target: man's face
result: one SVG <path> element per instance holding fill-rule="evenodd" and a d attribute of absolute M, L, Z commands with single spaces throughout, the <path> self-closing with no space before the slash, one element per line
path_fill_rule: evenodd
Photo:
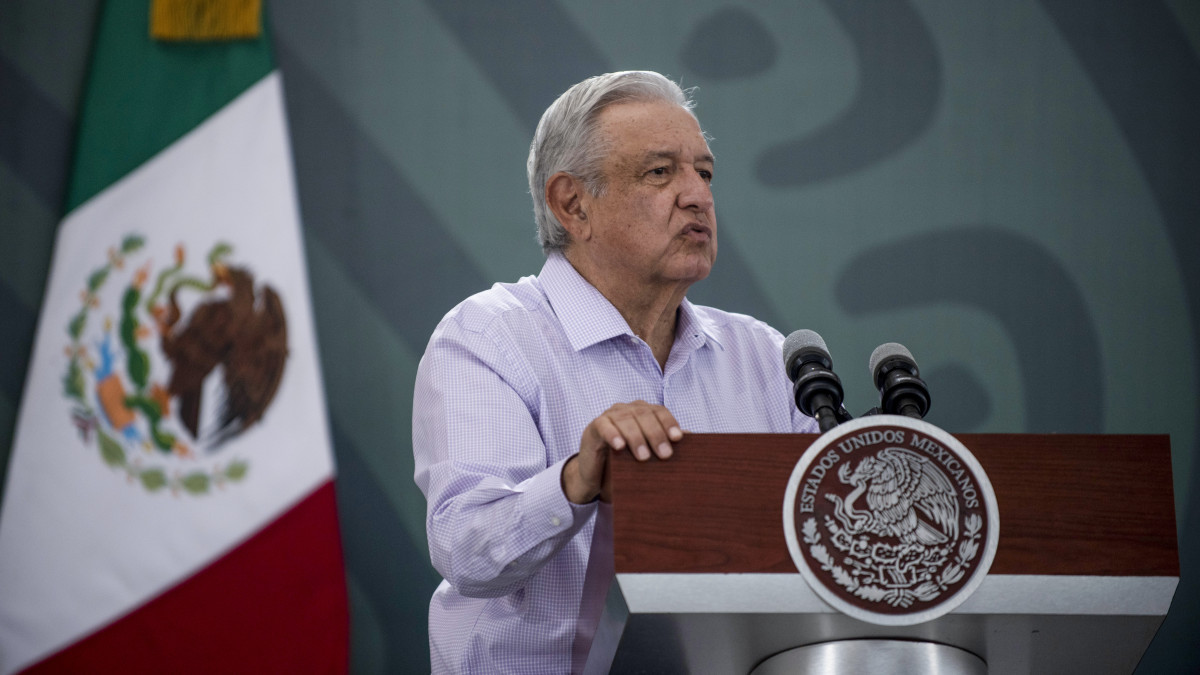
<path fill-rule="evenodd" d="M 602 166 L 607 186 L 604 196 L 587 198 L 586 210 L 593 236 L 582 243 L 602 273 L 619 282 L 663 286 L 689 285 L 708 276 L 717 253 L 716 218 L 711 186 L 714 162 L 696 119 L 678 105 L 662 102 L 639 102 L 614 105 L 601 112 L 599 130 L 607 143 L 607 153 Z"/>

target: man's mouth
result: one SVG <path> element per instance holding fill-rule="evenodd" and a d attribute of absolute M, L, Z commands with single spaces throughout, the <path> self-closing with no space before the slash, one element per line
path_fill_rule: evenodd
<path fill-rule="evenodd" d="M 693 223 L 685 227 L 681 233 L 685 238 L 696 241 L 709 241 L 712 237 L 712 228 L 708 226 L 697 223 Z"/>

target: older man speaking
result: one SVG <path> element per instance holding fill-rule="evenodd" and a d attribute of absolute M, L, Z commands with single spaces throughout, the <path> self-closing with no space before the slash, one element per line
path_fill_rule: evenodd
<path fill-rule="evenodd" d="M 435 673 L 568 673 L 582 668 L 613 569 L 607 483 L 609 454 L 624 451 L 643 461 L 669 459 L 686 432 L 815 432 L 815 422 L 795 409 L 780 358 L 781 333 L 752 318 L 692 304 L 685 297 L 690 285 L 708 276 L 717 255 L 717 226 L 712 189 L 715 161 L 686 94 L 672 81 L 654 72 L 632 71 L 595 76 L 572 87 L 544 112 L 530 149 L 528 171 L 539 240 L 548 259 L 539 274 L 473 295 L 448 313 L 435 330 L 418 370 L 414 401 L 413 436 L 417 483 L 428 500 L 427 529 L 432 562 L 444 578 L 430 604 L 430 645 Z"/>

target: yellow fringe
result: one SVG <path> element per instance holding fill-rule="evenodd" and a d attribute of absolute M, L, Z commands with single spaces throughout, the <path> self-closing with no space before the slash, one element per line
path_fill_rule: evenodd
<path fill-rule="evenodd" d="M 214 41 L 258 38 L 261 33 L 261 0 L 151 0 L 150 32 L 153 39 L 168 41 Z"/>

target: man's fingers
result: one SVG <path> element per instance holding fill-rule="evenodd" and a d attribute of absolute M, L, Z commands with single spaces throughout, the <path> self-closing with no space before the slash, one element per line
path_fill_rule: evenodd
<path fill-rule="evenodd" d="M 652 456 L 657 456 L 661 459 L 668 459 L 673 453 L 672 441 L 680 440 L 683 435 L 674 417 L 665 407 L 639 401 L 635 403 L 612 407 L 609 412 L 638 460 L 646 461 Z"/>
<path fill-rule="evenodd" d="M 650 446 L 635 415 L 626 414 L 612 415 L 614 423 L 620 431 L 623 438 L 630 448 L 635 458 L 641 461 L 648 460 L 651 455 Z"/>
<path fill-rule="evenodd" d="M 594 420 L 590 427 L 596 442 L 605 444 L 615 450 L 628 449 L 638 461 L 645 461 L 654 456 L 667 460 L 673 453 L 672 442 L 682 439 L 683 433 L 676 419 L 665 407 L 640 401 L 614 405 Z"/>
<path fill-rule="evenodd" d="M 622 450 L 627 444 L 627 442 L 618 426 L 614 423 L 608 415 L 603 415 L 593 421 L 595 432 L 604 443 L 616 450 Z"/>
<path fill-rule="evenodd" d="M 628 448 L 637 460 L 646 461 L 655 456 L 665 460 L 673 455 L 672 441 L 682 440 L 683 434 L 676 419 L 665 407 L 641 401 L 614 405 L 591 422 L 585 430 L 580 445 L 580 453 L 564 467 L 563 486 L 568 498 L 577 503 L 584 503 L 598 493 L 601 499 L 608 499 L 609 474 L 607 453 L 610 449 L 618 451 Z"/>
<path fill-rule="evenodd" d="M 658 406 L 653 409 L 658 418 L 661 425 L 666 431 L 667 436 L 670 441 L 680 441 L 683 437 L 683 432 L 679 424 L 672 414 L 664 407 Z"/>
<path fill-rule="evenodd" d="M 648 445 L 660 459 L 668 459 L 673 452 L 666 426 L 665 427 L 659 413 L 659 407 L 646 407 L 636 410 L 635 417 L 640 430 Z"/>

